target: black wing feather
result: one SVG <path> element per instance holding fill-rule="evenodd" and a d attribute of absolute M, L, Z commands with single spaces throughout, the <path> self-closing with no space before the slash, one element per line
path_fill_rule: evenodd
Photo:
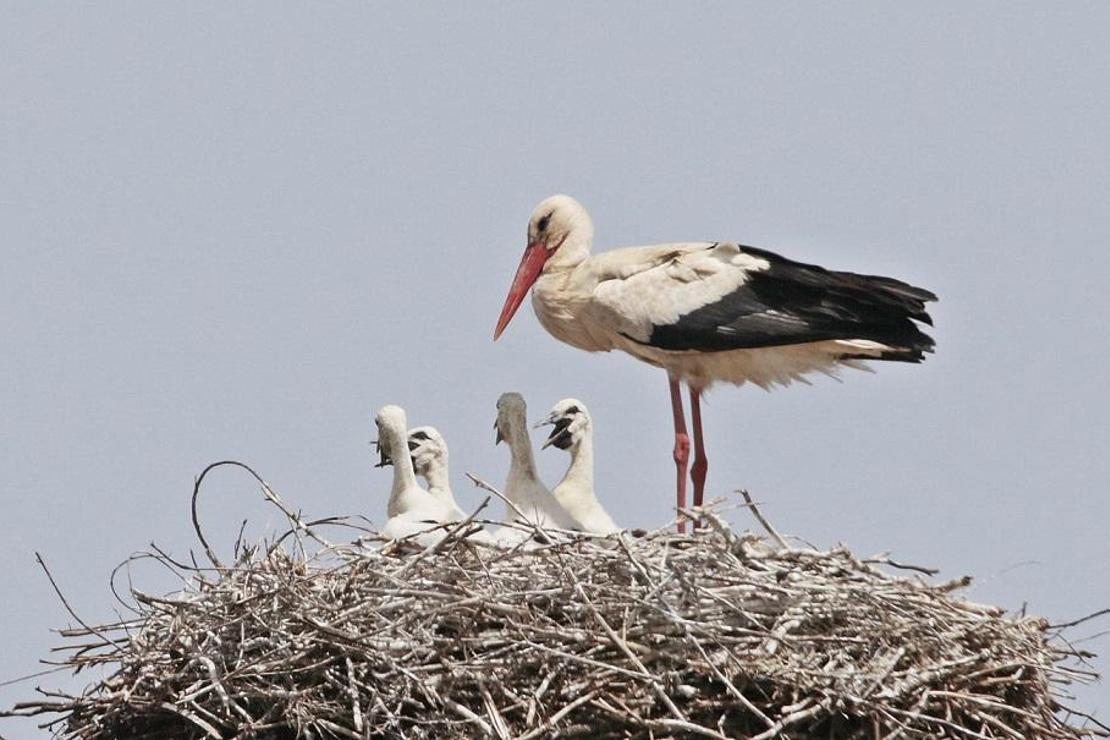
<path fill-rule="evenodd" d="M 827 270 L 818 266 L 795 262 L 768 251 L 744 246 L 741 251 L 769 262 L 768 270 L 753 271 L 743 285 L 719 300 L 684 315 L 676 323 L 654 326 L 647 345 L 670 350 L 719 351 L 776 346 L 837 339 L 866 339 L 897 348 L 880 359 L 920 362 L 924 353 L 932 351 L 935 342 L 913 322 L 933 323 L 924 305 L 938 298 L 931 292 L 891 278 Z"/>

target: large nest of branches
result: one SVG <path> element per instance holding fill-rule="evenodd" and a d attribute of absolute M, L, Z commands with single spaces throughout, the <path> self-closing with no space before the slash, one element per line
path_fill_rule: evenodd
<path fill-rule="evenodd" d="M 710 512 L 705 530 L 691 537 L 667 532 L 563 540 L 552 535 L 511 551 L 479 547 L 454 535 L 430 551 L 379 542 L 367 533 L 354 544 L 333 545 L 297 517 L 288 537 L 237 551 L 234 564 L 214 563 L 202 568 L 152 553 L 182 578 L 181 591 L 160 598 L 132 590 L 133 619 L 65 630 L 68 666 L 106 675 L 78 697 L 54 693 L 16 707 L 16 714 L 53 714 L 47 725 L 66 738 L 533 738 L 550 737 L 1079 738 L 1105 734 L 1105 727 L 1059 704 L 1066 683 L 1093 679 L 1079 654 L 1045 621 L 970 603 L 953 595 L 967 580 L 935 585 L 886 558 L 860 559 L 843 548 L 826 551 L 791 546 L 771 529 L 767 537 L 733 532 Z"/>

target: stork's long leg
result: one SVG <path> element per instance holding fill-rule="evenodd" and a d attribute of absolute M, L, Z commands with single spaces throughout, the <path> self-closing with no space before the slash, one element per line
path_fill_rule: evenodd
<path fill-rule="evenodd" d="M 691 410 L 695 455 L 691 470 L 691 478 L 694 486 L 693 497 L 693 506 L 700 507 L 703 503 L 704 487 L 708 467 L 708 463 L 704 447 L 700 402 L 701 390 L 690 387 Z"/>
<path fill-rule="evenodd" d="M 669 376 L 670 392 L 673 414 L 675 438 L 673 457 L 677 472 L 677 507 L 683 510 L 686 506 L 686 485 L 690 443 L 686 426 L 681 394 L 680 381 L 677 377 Z M 685 522 L 679 519 L 678 530 L 681 534 L 685 532 Z"/>

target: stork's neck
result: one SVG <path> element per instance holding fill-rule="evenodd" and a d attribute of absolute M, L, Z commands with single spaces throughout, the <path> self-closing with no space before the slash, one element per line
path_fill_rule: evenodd
<path fill-rule="evenodd" d="M 406 493 L 417 487 L 416 479 L 410 454 L 404 434 L 404 429 L 399 431 L 391 427 L 386 427 L 381 431 L 387 446 L 388 453 L 393 463 L 393 479 L 388 509 L 390 516 L 406 508 L 406 503 L 403 499 Z"/>
<path fill-rule="evenodd" d="M 591 254 L 592 234 L 584 231 L 571 231 L 562 243 L 548 259 L 543 268 L 543 274 L 549 274 L 561 272 L 573 269 L 589 258 Z"/>
<path fill-rule="evenodd" d="M 594 474 L 594 458 L 592 440 L 592 429 L 588 427 L 580 433 L 578 439 L 570 447 L 571 462 L 564 477 L 564 482 L 573 482 L 593 492 Z"/>
<path fill-rule="evenodd" d="M 436 461 L 427 467 L 423 472 L 429 491 L 434 494 L 445 494 L 450 495 L 450 491 L 448 467 L 445 461 Z"/>
<path fill-rule="evenodd" d="M 532 479 L 537 477 L 536 469 L 531 441 L 527 433 L 525 419 L 516 420 L 508 419 L 506 440 L 510 447 L 511 453 L 511 461 L 509 475 L 509 480 Z"/>

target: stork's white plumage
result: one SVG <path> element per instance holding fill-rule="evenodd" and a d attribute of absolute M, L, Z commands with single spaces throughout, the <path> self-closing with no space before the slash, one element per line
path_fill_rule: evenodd
<path fill-rule="evenodd" d="M 456 512 L 457 507 L 453 507 L 437 499 L 418 485 L 407 443 L 407 420 L 404 410 L 397 406 L 387 405 L 380 409 L 375 418 L 379 433 L 378 447 L 381 458 L 378 467 L 391 464 L 393 468 L 393 480 L 387 508 L 388 520 L 382 530 L 383 535 L 391 539 L 411 537 L 421 546 L 428 546 L 443 539 L 446 535 L 446 529 L 438 526 L 461 519 Z"/>
<path fill-rule="evenodd" d="M 408 430 L 408 447 L 416 475 L 424 479 L 429 494 L 452 509 L 454 513 L 454 521 L 462 520 L 466 516 L 455 500 L 450 485 L 448 448 L 445 440 L 437 429 L 431 426 L 421 426 Z"/>
<path fill-rule="evenodd" d="M 547 418 L 539 424 L 554 427 L 542 447 L 554 446 L 570 453 L 571 462 L 562 480 L 552 491 L 554 498 L 575 521 L 581 530 L 589 533 L 606 535 L 621 531 L 596 497 L 594 483 L 593 426 L 587 407 L 578 399 L 568 398 L 556 403 Z"/>
<path fill-rule="evenodd" d="M 811 372 L 834 373 L 839 366 L 856 364 L 862 359 L 920 362 L 935 344 L 914 322 L 932 323 L 924 305 L 937 298 L 933 293 L 890 278 L 834 271 L 793 261 L 767 251 L 728 242 L 698 242 L 622 248 L 592 256 L 593 223 L 585 209 L 570 196 L 556 195 L 538 204 L 528 223 L 528 243 L 496 326 L 494 339 L 501 335 L 531 287 L 534 312 L 546 330 L 561 341 L 587 351 L 621 350 L 667 371 L 674 417 L 678 504 L 685 507 L 685 479 L 690 450 L 679 386 L 685 380 L 690 390 L 696 457 L 691 472 L 695 490 L 695 505 L 701 505 L 707 466 L 701 430 L 700 395 L 712 382 L 753 383 L 768 388 L 802 379 Z"/>
<path fill-rule="evenodd" d="M 526 417 L 526 403 L 519 393 L 508 392 L 501 395 L 497 402 L 496 443 L 507 442 L 511 455 L 510 468 L 503 492 L 528 523 L 546 528 L 577 529 L 576 523 L 559 504 L 548 489 L 538 477 Z M 528 533 L 510 526 L 502 528 L 495 536 L 499 541 L 512 541 L 526 537 Z M 507 505 L 505 521 L 511 523 L 520 523 L 521 516 Z"/>

